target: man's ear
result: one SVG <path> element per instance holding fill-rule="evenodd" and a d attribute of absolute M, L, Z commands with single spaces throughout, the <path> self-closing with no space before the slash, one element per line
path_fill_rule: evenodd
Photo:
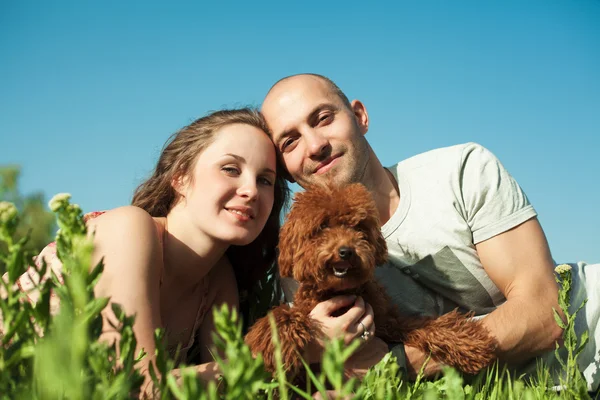
<path fill-rule="evenodd" d="M 363 136 L 367 133 L 369 124 L 369 119 L 367 110 L 363 103 L 358 100 L 353 100 L 351 103 L 352 110 L 355 117 L 358 125 Z"/>

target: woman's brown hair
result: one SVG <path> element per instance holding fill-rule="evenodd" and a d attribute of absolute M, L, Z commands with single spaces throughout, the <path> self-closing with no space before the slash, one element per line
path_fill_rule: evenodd
<path fill-rule="evenodd" d="M 269 134 L 269 130 L 262 116 L 258 111 L 248 108 L 217 111 L 196 120 L 171 136 L 162 151 L 152 176 L 136 189 L 133 196 L 132 205 L 142 208 L 154 217 L 165 217 L 178 200 L 177 194 L 172 185 L 176 178 L 189 176 L 199 154 L 214 141 L 216 132 L 223 127 L 232 124 L 243 124 L 255 127 Z M 253 242 L 245 246 L 230 246 L 226 253 L 234 269 L 240 293 L 248 292 L 258 280 L 262 279 L 275 260 L 280 226 L 280 214 L 289 197 L 289 191 L 284 178 L 284 169 L 278 156 L 276 176 L 274 187 L 274 202 L 272 210 L 263 230 Z"/>

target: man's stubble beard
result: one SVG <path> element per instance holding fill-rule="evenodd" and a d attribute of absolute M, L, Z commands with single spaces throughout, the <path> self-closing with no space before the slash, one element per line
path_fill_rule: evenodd
<path fill-rule="evenodd" d="M 354 183 L 361 183 L 368 187 L 364 181 L 368 167 L 371 155 L 370 148 L 364 136 L 361 136 L 358 141 L 353 144 L 354 153 L 351 155 L 346 147 L 342 157 L 345 159 L 339 160 L 348 165 L 342 166 L 341 171 L 337 172 L 338 168 L 334 168 L 323 175 L 317 175 L 311 172 L 303 174 L 307 179 L 295 179 L 296 183 L 302 187 L 306 187 L 313 184 L 320 185 L 328 182 L 332 182 L 336 185 L 346 185 Z M 352 163 L 362 164 L 353 168 Z M 333 152 L 331 151 L 322 157 L 325 158 Z M 311 167 L 310 171 L 315 170 Z"/>
<path fill-rule="evenodd" d="M 369 147 L 365 138 L 361 135 L 359 144 L 358 142 L 354 148 L 356 153 L 353 158 L 355 162 L 361 164 L 352 169 L 352 174 L 348 177 L 347 184 L 356 183 L 361 183 L 366 185 L 364 181 L 369 164 L 371 153 L 370 155 Z"/>
<path fill-rule="evenodd" d="M 354 183 L 361 183 L 366 185 L 364 181 L 368 167 L 371 155 L 365 138 L 361 136 L 361 142 L 354 146 L 354 154 L 349 154 L 349 151 L 344 152 L 343 158 L 346 165 L 342 165 L 341 171 L 337 171 L 336 167 L 321 177 L 312 176 L 311 183 L 322 184 L 329 180 L 338 186 L 347 185 Z"/>

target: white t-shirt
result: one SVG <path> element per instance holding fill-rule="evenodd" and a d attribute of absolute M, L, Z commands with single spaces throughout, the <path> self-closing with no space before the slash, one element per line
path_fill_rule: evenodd
<path fill-rule="evenodd" d="M 376 276 L 404 315 L 438 316 L 456 308 L 482 315 L 490 313 L 506 299 L 485 272 L 475 249 L 476 244 L 515 227 L 537 215 L 520 186 L 491 152 L 474 142 L 430 151 L 405 160 L 388 169 L 396 179 L 400 194 L 399 207 L 381 229 L 388 246 L 389 262 L 376 268 Z M 598 349 L 600 343 L 600 264 L 572 263 L 573 287 L 571 298 L 571 313 L 587 298 L 588 302 L 578 316 L 575 328 L 579 338 L 585 329 L 590 333 L 590 341 L 578 361 L 588 383 L 588 390 L 596 390 L 600 383 L 600 353 Z M 542 356 L 557 383 L 561 369 L 551 350 Z M 536 359 L 520 367 L 520 372 L 535 374 Z"/>
<path fill-rule="evenodd" d="M 450 311 L 457 307 L 462 310 L 472 310 L 477 315 L 487 314 L 506 300 L 485 272 L 475 249 L 475 244 L 508 230 L 537 215 L 523 191 L 494 155 L 482 146 L 474 143 L 469 143 L 433 150 L 407 159 L 388 169 L 397 180 L 400 194 L 399 206 L 390 219 L 381 229 L 388 245 L 389 263 L 376 269 L 376 275 L 404 314 L 436 316 Z"/>

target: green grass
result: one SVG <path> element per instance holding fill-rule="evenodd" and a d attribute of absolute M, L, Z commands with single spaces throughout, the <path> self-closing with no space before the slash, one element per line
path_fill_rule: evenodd
<path fill-rule="evenodd" d="M 135 354 L 136 341 L 133 331 L 134 317 L 125 315 L 118 305 L 112 306 L 119 323 L 114 327 L 122 333 L 119 344 L 108 345 L 98 340 L 102 326 L 101 311 L 109 303 L 107 298 L 95 298 L 93 288 L 104 268 L 101 262 L 90 271 L 92 244 L 87 238 L 80 208 L 70 203 L 68 196 L 58 196 L 51 201 L 51 209 L 56 213 L 60 230 L 57 236 L 57 249 L 65 270 L 63 285 L 56 276 L 39 285 L 40 301 L 33 306 L 13 284 L 27 268 L 32 256 L 25 251 L 27 238 L 12 240 L 20 219 L 13 204 L 0 202 L 0 240 L 6 244 L 6 251 L 0 255 L 1 273 L 8 278 L 0 283 L 6 295 L 0 302 L 5 330 L 0 336 L 0 399 L 126 399 L 138 396 L 144 379 L 136 368 L 144 354 Z M 160 329 L 156 333 L 156 365 L 150 370 L 157 399 L 272 399 L 311 398 L 314 392 L 325 394 L 326 388 L 332 388 L 337 398 L 380 399 L 581 399 L 590 398 L 576 362 L 579 352 L 587 342 L 587 334 L 578 339 L 574 332 L 575 314 L 568 314 L 571 280 L 570 270 L 558 268 L 556 277 L 561 286 L 559 303 L 565 314 L 564 320 L 556 316 L 557 322 L 563 329 L 567 357 L 559 360 L 564 372 L 560 391 L 555 390 L 548 370 L 539 364 L 537 376 L 525 381 L 494 365 L 467 383 L 454 369 L 446 368 L 438 380 L 424 380 L 421 374 L 414 383 L 403 379 L 393 354 L 388 354 L 361 379 L 344 379 L 343 365 L 359 343 L 345 347 L 340 339 L 331 341 L 326 348 L 319 373 L 315 375 L 306 364 L 308 387 L 296 387 L 287 381 L 283 365 L 279 361 L 275 377 L 266 374 L 261 356 L 254 358 L 243 340 L 241 318 L 236 312 L 223 307 L 213 309 L 216 330 L 214 337 L 215 348 L 213 353 L 222 373 L 220 381 L 205 385 L 196 378 L 193 368 L 184 368 L 173 374 L 175 363 L 165 350 Z M 61 306 L 57 316 L 50 316 L 50 295 L 52 291 L 60 297 Z M 272 333 L 277 337 L 275 325 Z"/>

